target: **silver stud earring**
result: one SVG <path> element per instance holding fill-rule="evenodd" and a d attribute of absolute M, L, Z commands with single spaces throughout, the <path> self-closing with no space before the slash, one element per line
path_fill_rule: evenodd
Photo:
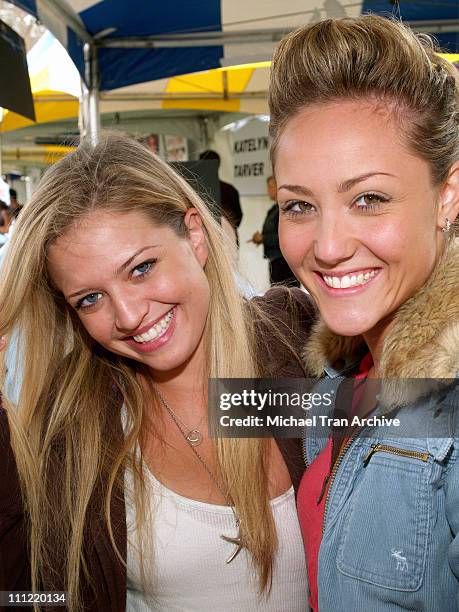
<path fill-rule="evenodd" d="M 451 223 L 449 219 L 447 217 L 445 220 L 445 225 L 442 229 L 442 232 L 447 233 L 450 231 L 451 227 Z"/>

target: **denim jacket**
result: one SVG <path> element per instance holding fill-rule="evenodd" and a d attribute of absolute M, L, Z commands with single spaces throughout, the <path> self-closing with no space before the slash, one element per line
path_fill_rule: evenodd
<path fill-rule="evenodd" d="M 459 382 L 457 377 L 459 366 L 459 256 L 456 248 L 447 253 L 425 286 L 398 313 L 383 347 L 381 392 L 374 416 L 399 419 L 400 425 L 362 427 L 342 448 L 332 471 L 325 506 L 324 526 L 318 561 L 319 612 L 395 612 L 403 609 L 423 612 L 450 612 L 459 610 Z M 319 322 L 306 348 L 305 360 L 320 378 L 314 391 L 331 393 L 335 403 L 327 409 L 330 415 L 339 408 L 340 393 L 346 377 L 355 371 L 355 351 L 363 339 L 337 337 Z M 327 436 L 307 431 L 304 442 L 305 461 L 310 465 L 327 443 Z"/>
<path fill-rule="evenodd" d="M 446 394 L 435 395 L 397 412 L 401 426 L 366 428 L 350 442 L 332 478 L 327 497 L 324 521 L 324 532 L 319 555 L 318 587 L 320 612 L 393 612 L 403 609 L 427 612 L 448 612 L 459 609 L 459 417 L 459 383 Z M 307 465 L 311 464 L 326 444 L 328 438 L 311 435 L 305 438 L 304 448 Z M 337 376 L 319 381 L 316 392 L 335 390 L 344 378 Z"/>

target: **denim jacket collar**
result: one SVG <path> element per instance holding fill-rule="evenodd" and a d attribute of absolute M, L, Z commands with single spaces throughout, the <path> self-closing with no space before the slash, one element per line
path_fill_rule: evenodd
<path fill-rule="evenodd" d="M 396 427 L 393 433 L 393 442 L 398 443 L 402 437 L 405 443 L 410 441 L 429 452 L 435 460 L 441 462 L 446 458 L 455 440 L 459 441 L 459 414 L 456 408 L 459 404 L 459 382 L 449 386 L 446 392 L 441 391 L 420 399 L 415 404 L 393 412 L 391 416 L 399 416 L 402 421 L 402 429 Z M 344 372 L 340 374 L 330 370 L 332 376 L 326 375 L 317 382 L 314 391 L 321 394 L 331 394 L 332 402 L 325 411 L 323 406 L 312 407 L 308 413 L 308 417 L 323 415 L 331 416 L 335 414 L 335 405 L 340 393 L 340 389 L 347 377 Z M 323 449 L 328 441 L 330 431 L 325 428 L 321 429 L 313 428 L 313 434 L 307 427 L 303 441 L 303 453 L 306 464 L 310 465 Z M 363 439 L 365 444 L 373 444 L 391 439 L 391 429 L 375 427 L 367 431 Z M 375 413 L 379 416 L 386 412 L 378 406 Z M 359 444 L 358 439 L 355 443 Z"/>

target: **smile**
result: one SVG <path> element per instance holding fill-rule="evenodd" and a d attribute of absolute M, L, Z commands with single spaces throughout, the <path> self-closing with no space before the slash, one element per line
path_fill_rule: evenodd
<path fill-rule="evenodd" d="M 132 336 L 135 342 L 142 344 L 156 339 L 160 337 L 165 334 L 169 327 L 174 315 L 174 311 L 170 310 L 167 314 L 154 324 L 148 331 L 143 333 L 139 335 Z"/>
<path fill-rule="evenodd" d="M 336 289 L 344 289 L 364 285 L 370 281 L 370 279 L 374 277 L 377 272 L 376 270 L 363 271 L 345 275 L 341 277 L 335 276 L 322 275 L 323 280 L 327 286 Z"/>

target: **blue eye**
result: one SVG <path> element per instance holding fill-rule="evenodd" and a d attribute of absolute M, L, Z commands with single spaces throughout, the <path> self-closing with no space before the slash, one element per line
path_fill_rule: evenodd
<path fill-rule="evenodd" d="M 388 202 L 389 198 L 372 192 L 368 192 L 358 197 L 355 201 L 358 209 L 366 211 L 374 210 L 381 206 L 381 204 Z"/>
<path fill-rule="evenodd" d="M 78 309 L 82 309 L 89 308 L 93 306 L 99 301 L 102 296 L 102 294 L 98 292 L 94 293 L 92 293 L 87 295 L 79 300 L 74 308 Z"/>
<path fill-rule="evenodd" d="M 282 207 L 282 211 L 285 216 L 307 215 L 311 214 L 315 211 L 315 207 L 311 204 L 307 202 L 301 201 L 294 200 L 286 202 Z"/>
<path fill-rule="evenodd" d="M 143 262 L 134 268 L 132 272 L 132 277 L 135 278 L 139 278 L 149 273 L 153 266 L 156 260 L 151 260 Z"/>

